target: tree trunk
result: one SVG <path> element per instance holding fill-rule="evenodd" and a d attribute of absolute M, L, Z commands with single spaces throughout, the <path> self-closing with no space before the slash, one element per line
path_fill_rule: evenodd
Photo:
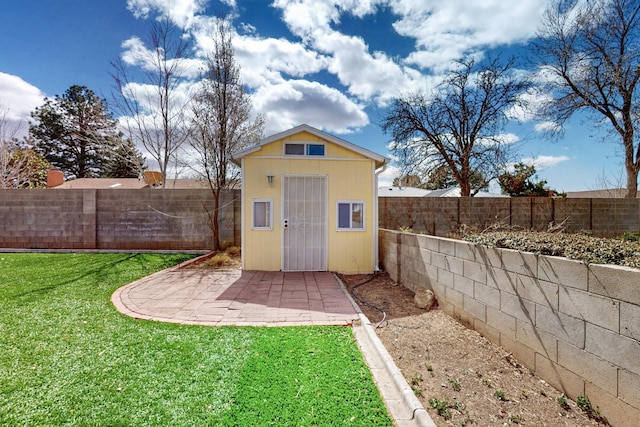
<path fill-rule="evenodd" d="M 637 193 L 639 166 L 636 160 L 634 141 L 634 129 L 630 114 L 624 114 L 624 120 L 625 130 L 622 136 L 625 154 L 625 166 L 627 177 L 627 190 L 625 198 L 636 198 Z"/>
<path fill-rule="evenodd" d="M 638 169 L 632 163 L 631 165 L 627 165 L 626 169 L 627 177 L 627 185 L 625 198 L 637 198 L 638 174 Z"/>
<path fill-rule="evenodd" d="M 468 180 L 460 183 L 461 195 L 461 197 L 470 197 L 471 193 L 471 187 L 469 182 Z"/>
<path fill-rule="evenodd" d="M 212 193 L 214 200 L 214 208 L 213 213 L 211 217 L 211 226 L 213 234 L 213 250 L 217 252 L 220 248 L 220 237 L 219 220 L 219 216 L 220 196 L 221 192 L 220 188 L 214 188 Z"/>

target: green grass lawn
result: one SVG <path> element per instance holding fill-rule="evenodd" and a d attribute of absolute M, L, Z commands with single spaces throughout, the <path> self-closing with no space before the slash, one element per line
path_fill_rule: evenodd
<path fill-rule="evenodd" d="M 185 326 L 132 319 L 117 313 L 109 299 L 115 289 L 140 277 L 185 260 L 186 256 L 137 254 L 0 254 L 0 425 L 57 426 L 67 425 L 90 426 L 237 426 L 274 425 L 280 426 L 371 425 L 392 425 L 349 327 L 254 328 Z"/>

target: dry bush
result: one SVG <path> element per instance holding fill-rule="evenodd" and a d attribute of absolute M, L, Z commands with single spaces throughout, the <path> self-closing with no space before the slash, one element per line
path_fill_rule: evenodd
<path fill-rule="evenodd" d="M 241 252 L 241 250 L 239 247 L 235 246 L 230 246 L 225 249 L 225 253 L 231 257 L 236 257 L 240 256 Z"/>
<path fill-rule="evenodd" d="M 217 268 L 228 265 L 230 265 L 232 261 L 230 257 L 225 253 L 218 253 L 206 261 L 207 264 L 212 267 Z"/>

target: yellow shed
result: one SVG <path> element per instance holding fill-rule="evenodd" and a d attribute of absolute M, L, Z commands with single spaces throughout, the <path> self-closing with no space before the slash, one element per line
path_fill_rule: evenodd
<path fill-rule="evenodd" d="M 377 177 L 384 169 L 389 159 L 307 125 L 301 125 L 263 139 L 255 146 L 233 155 L 233 159 L 242 169 L 242 261 L 244 270 L 285 271 L 331 271 L 349 273 L 371 273 L 377 268 L 378 216 Z"/>

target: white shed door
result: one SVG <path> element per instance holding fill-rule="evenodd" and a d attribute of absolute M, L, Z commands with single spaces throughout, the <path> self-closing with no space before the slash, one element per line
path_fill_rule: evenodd
<path fill-rule="evenodd" d="M 327 271 L 327 180 L 325 176 L 285 176 L 283 180 L 283 271 Z"/>

